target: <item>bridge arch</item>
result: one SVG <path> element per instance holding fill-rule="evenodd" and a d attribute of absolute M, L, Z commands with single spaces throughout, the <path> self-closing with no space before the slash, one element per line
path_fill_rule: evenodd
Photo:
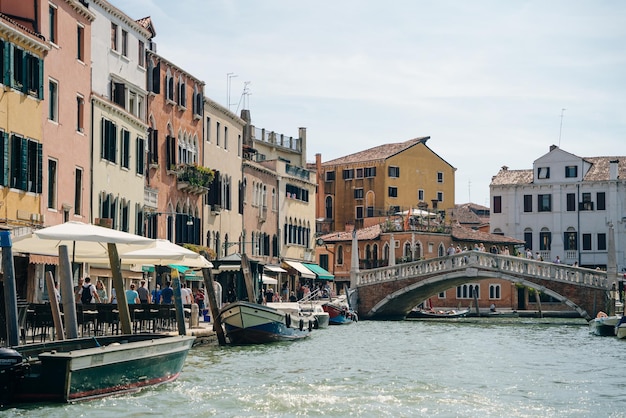
<path fill-rule="evenodd" d="M 447 289 L 472 281 L 492 278 L 501 279 L 535 289 L 562 302 L 588 320 L 592 318 L 601 310 L 606 309 L 605 304 L 611 284 L 606 272 L 510 256 L 474 251 L 469 251 L 448 256 L 357 272 L 352 277 L 359 315 L 366 319 L 403 319 L 412 308 L 422 301 Z"/>

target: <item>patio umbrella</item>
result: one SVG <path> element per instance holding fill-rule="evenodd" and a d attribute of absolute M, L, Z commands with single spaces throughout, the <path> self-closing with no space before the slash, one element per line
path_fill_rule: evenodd
<path fill-rule="evenodd" d="M 108 243 L 115 243 L 119 254 L 149 246 L 155 243 L 153 239 L 148 238 L 112 229 L 79 222 L 72 221 L 38 230 L 29 234 L 14 238 L 13 243 L 13 251 L 18 252 L 56 256 L 60 245 L 65 245 L 75 262 L 107 262 L 109 256 Z"/>
<path fill-rule="evenodd" d="M 137 250 L 122 253 L 120 257 L 123 264 L 141 264 L 170 265 L 172 264 L 195 268 L 212 268 L 214 265 L 201 255 L 179 245 L 171 243 L 170 241 L 162 239 L 157 239 L 148 247 Z"/>
<path fill-rule="evenodd" d="M 73 254 L 73 261 L 88 262 L 95 258 L 101 261 L 108 257 L 113 277 L 113 282 L 117 296 L 122 332 L 126 334 L 131 333 L 130 316 L 125 296 L 124 287 L 119 259 L 119 254 L 125 252 L 146 247 L 153 244 L 154 240 L 144 237 L 90 224 L 86 224 L 79 222 L 68 222 L 35 231 L 31 234 L 15 238 L 12 249 L 19 252 L 52 255 L 59 255 L 61 266 L 66 258 L 69 266 L 69 251 Z M 67 272 L 60 279 L 64 306 L 68 311 L 66 315 L 66 329 L 71 329 L 68 325 L 71 316 L 76 320 L 71 273 Z M 75 327 L 75 323 L 71 323 L 72 329 Z"/>

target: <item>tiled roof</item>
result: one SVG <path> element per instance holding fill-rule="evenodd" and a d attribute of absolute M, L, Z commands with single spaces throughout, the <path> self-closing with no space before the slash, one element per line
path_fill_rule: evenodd
<path fill-rule="evenodd" d="M 479 205 L 471 203 L 467 203 L 460 205 L 455 205 L 452 215 L 457 222 L 461 224 L 468 224 L 479 225 L 489 223 L 489 216 L 480 217 L 474 210 L 480 211 L 484 211 L 489 212 L 489 208 Z"/>
<path fill-rule="evenodd" d="M 149 16 L 136 20 L 138 24 L 151 32 L 153 39 L 156 35 L 156 31 L 153 24 L 150 16 Z"/>
<path fill-rule="evenodd" d="M 618 179 L 626 180 L 626 156 L 601 156 L 599 157 L 583 157 L 585 161 L 591 164 L 591 167 L 584 176 L 583 181 L 609 181 L 610 161 L 618 161 Z M 492 177 L 491 185 L 529 184 L 533 183 L 534 178 L 533 173 L 533 169 L 515 170 L 510 170 L 506 167 L 503 167 L 496 175 Z"/>
<path fill-rule="evenodd" d="M 609 176 L 610 162 L 617 160 L 618 161 L 618 178 L 623 180 L 626 179 L 626 156 L 616 156 L 612 157 L 608 156 L 602 157 L 590 157 L 584 158 L 587 162 L 592 163 L 591 167 L 584 177 L 584 181 L 605 181 L 609 180 Z"/>
<path fill-rule="evenodd" d="M 332 160 L 323 163 L 322 166 L 330 166 L 354 163 L 377 161 L 384 160 L 420 143 L 425 143 L 430 137 L 419 137 L 404 142 L 398 143 L 385 144 L 352 154 Z"/>
<path fill-rule="evenodd" d="M 487 233 L 475 230 L 459 225 L 455 225 L 452 229 L 452 238 L 457 241 L 476 242 L 480 242 L 494 244 L 524 244 L 525 241 L 510 237 L 496 234 Z"/>
<path fill-rule="evenodd" d="M 381 233 L 381 229 L 379 224 L 376 224 L 369 227 L 357 229 L 357 240 L 371 240 L 375 239 L 379 237 Z M 343 231 L 341 232 L 336 232 L 319 237 L 325 242 L 331 243 L 333 242 L 352 241 L 352 231 Z"/>

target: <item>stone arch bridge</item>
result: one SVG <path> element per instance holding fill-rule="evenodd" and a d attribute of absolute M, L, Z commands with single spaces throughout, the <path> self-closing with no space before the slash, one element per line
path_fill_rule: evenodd
<path fill-rule="evenodd" d="M 470 251 L 449 256 L 407 263 L 375 269 L 352 272 L 351 288 L 356 290 L 350 300 L 355 300 L 359 316 L 364 319 L 397 320 L 404 319 L 413 307 L 432 296 L 447 289 L 475 280 L 497 278 L 506 280 L 536 289 L 564 303 L 588 320 L 594 318 L 598 312 L 604 310 L 613 281 L 608 279 L 606 271 L 593 270 L 511 256 L 498 255 L 475 251 Z"/>

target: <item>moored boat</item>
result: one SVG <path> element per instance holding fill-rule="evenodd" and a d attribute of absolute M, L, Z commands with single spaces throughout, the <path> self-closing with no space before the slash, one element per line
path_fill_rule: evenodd
<path fill-rule="evenodd" d="M 322 306 L 323 310 L 329 314 L 329 325 L 339 325 L 350 324 L 357 321 L 358 317 L 356 313 L 345 306 L 338 305 L 331 303 L 324 303 Z"/>
<path fill-rule="evenodd" d="M 166 334 L 133 334 L 83 338 L 23 345 L 2 349 L 0 356 L 0 385 L 5 389 L 0 396 L 1 404 L 7 404 L 29 402 L 72 402 L 137 391 L 143 387 L 157 385 L 175 380 L 179 376 L 188 352 L 196 337 L 184 336 L 173 336 Z"/>
<path fill-rule="evenodd" d="M 595 318 L 589 322 L 590 332 L 596 335 L 603 336 L 614 336 L 616 331 L 616 327 L 620 321 L 623 316 L 619 315 L 608 316 L 605 312 L 599 312 Z"/>
<path fill-rule="evenodd" d="M 303 314 L 307 314 L 312 315 L 315 319 L 315 328 L 323 329 L 328 328 L 330 319 L 329 313 L 324 311 L 324 310 L 320 304 L 311 302 L 304 302 L 300 304 L 300 309 Z"/>
<path fill-rule="evenodd" d="M 469 308 L 459 310 L 435 310 L 413 309 L 407 316 L 407 318 L 416 319 L 445 319 L 465 317 L 470 312 Z"/>
<path fill-rule="evenodd" d="M 300 328 L 301 324 L 303 328 L 305 327 L 311 329 L 320 329 L 320 324 L 316 315 L 311 311 L 307 309 L 301 304 L 297 302 L 269 302 L 265 305 L 283 312 L 290 317 L 285 319 L 288 321 L 290 326 L 296 327 Z M 327 319 L 325 327 L 329 326 Z M 328 315 L 322 309 L 322 313 Z"/>
<path fill-rule="evenodd" d="M 243 301 L 237 301 L 223 307 L 220 312 L 220 320 L 224 325 L 227 336 L 232 344 L 259 344 L 280 341 L 287 341 L 296 340 L 308 337 L 310 333 L 309 324 L 304 325 L 304 321 L 293 324 L 291 315 L 274 308 L 264 305 Z"/>

